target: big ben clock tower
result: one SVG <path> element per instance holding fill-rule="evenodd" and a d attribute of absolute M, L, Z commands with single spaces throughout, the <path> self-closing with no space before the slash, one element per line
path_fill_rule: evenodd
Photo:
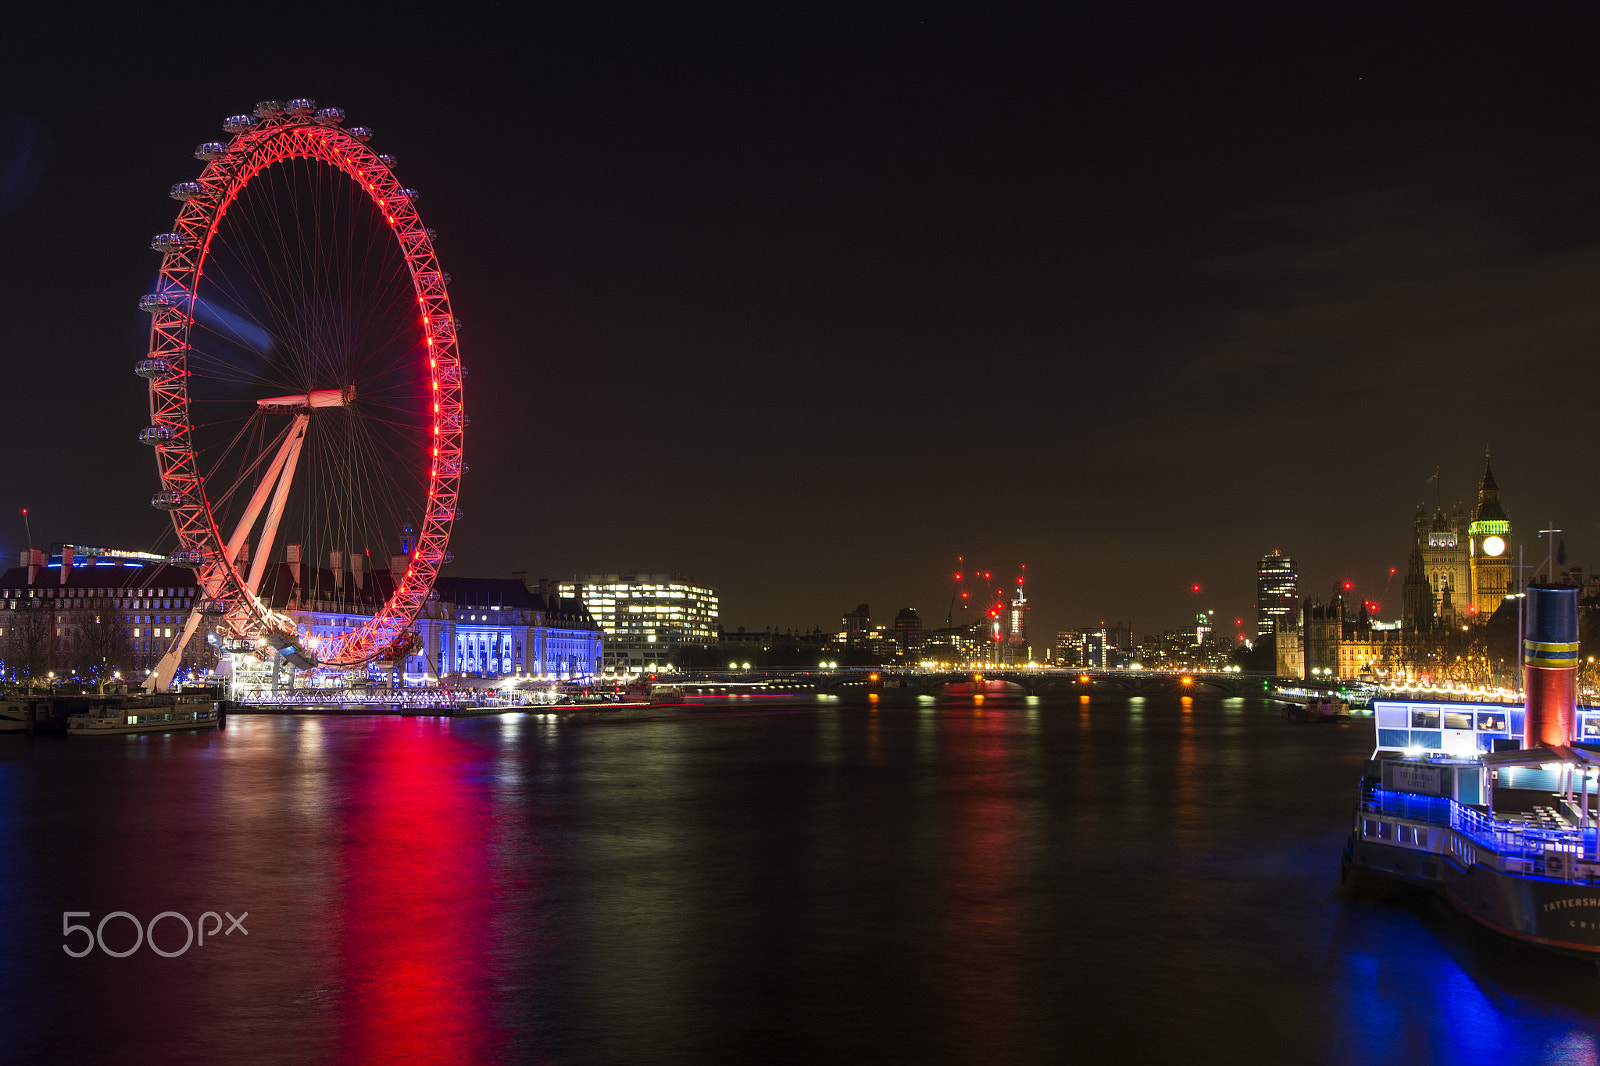
<path fill-rule="evenodd" d="M 1489 453 L 1486 448 L 1484 472 L 1476 508 L 1468 530 L 1473 607 L 1477 621 L 1487 621 L 1511 590 L 1511 525 L 1500 503 L 1498 488 L 1489 465 Z"/>

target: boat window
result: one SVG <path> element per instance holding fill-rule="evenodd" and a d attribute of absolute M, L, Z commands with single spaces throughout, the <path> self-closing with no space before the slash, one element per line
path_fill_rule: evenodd
<path fill-rule="evenodd" d="M 1444 727 L 1448 729 L 1469 730 L 1474 728 L 1473 716 L 1472 712 L 1463 712 L 1445 711 L 1444 716 Z"/>
<path fill-rule="evenodd" d="M 1404 729 L 1409 727 L 1409 719 L 1406 706 L 1383 706 L 1376 709 L 1377 725 L 1381 728 Z"/>
<path fill-rule="evenodd" d="M 1428 830 L 1423 828 L 1418 828 L 1413 830 L 1413 842 L 1420 847 L 1429 847 Z"/>
<path fill-rule="evenodd" d="M 1431 709 L 1412 708 L 1412 727 L 1434 729 L 1439 728 L 1439 711 Z"/>
<path fill-rule="evenodd" d="M 1497 713 L 1478 713 L 1477 718 L 1477 728 L 1481 731 L 1506 732 L 1506 715 Z"/>

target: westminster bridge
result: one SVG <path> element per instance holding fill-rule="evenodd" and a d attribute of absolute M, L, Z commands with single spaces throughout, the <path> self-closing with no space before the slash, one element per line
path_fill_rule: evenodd
<path fill-rule="evenodd" d="M 693 672 L 662 679 L 662 683 L 678 686 L 687 691 L 738 693 L 765 690 L 832 692 L 901 689 L 930 695 L 956 687 L 1001 683 L 1030 695 L 1088 694 L 1096 691 L 1138 695 L 1202 690 L 1234 697 L 1269 692 L 1274 675 L 1238 671 L 1128 670 L 999 667 L 939 670 L 892 667 L 840 667 L 814 670 L 764 669 Z"/>

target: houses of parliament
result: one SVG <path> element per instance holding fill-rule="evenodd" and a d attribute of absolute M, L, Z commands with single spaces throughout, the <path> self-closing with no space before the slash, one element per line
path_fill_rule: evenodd
<path fill-rule="evenodd" d="M 1378 622 L 1369 616 L 1366 604 L 1356 613 L 1347 612 L 1343 596 L 1337 592 L 1329 602 L 1308 600 L 1276 626 L 1275 656 L 1277 676 L 1309 678 L 1328 676 L 1350 679 L 1429 669 L 1419 656 L 1425 656 L 1430 634 L 1440 637 L 1487 622 L 1517 587 L 1514 568 L 1515 538 L 1486 453 L 1477 501 L 1470 514 L 1460 504 L 1448 513 L 1440 506 L 1430 515 L 1420 506 L 1415 518 L 1414 539 L 1403 589 L 1402 619 L 1398 624 Z"/>
<path fill-rule="evenodd" d="M 1513 556 L 1515 543 L 1511 522 L 1503 507 L 1486 450 L 1485 466 L 1475 507 L 1469 515 L 1459 504 L 1449 513 L 1438 507 L 1430 517 L 1421 506 L 1415 518 L 1415 537 L 1403 590 L 1403 626 L 1410 631 L 1427 630 L 1438 624 L 1455 628 L 1488 620 L 1514 588 Z"/>

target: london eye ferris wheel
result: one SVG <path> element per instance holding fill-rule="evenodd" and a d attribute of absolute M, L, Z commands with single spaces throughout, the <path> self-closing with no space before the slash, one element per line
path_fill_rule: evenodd
<path fill-rule="evenodd" d="M 150 423 L 139 435 L 154 451 L 162 484 L 151 505 L 169 513 L 179 542 L 171 560 L 195 568 L 200 600 L 150 681 L 164 688 L 202 619 L 217 625 L 230 646 L 277 649 L 296 666 L 353 667 L 401 650 L 444 560 L 458 505 L 464 423 L 458 329 L 432 236 L 417 212 L 418 194 L 397 181 L 394 158 L 369 149 L 370 129 L 344 126 L 344 111 L 297 99 L 265 102 L 223 123 L 231 139 L 200 144 L 193 154 L 206 165 L 198 177 L 170 188 L 181 207 L 171 231 L 154 237 L 151 247 L 162 254 L 158 283 L 139 303 L 152 316 L 148 352 L 135 369 L 148 383 Z M 296 545 L 311 560 L 345 553 L 392 569 L 392 590 L 358 629 L 312 649 L 291 618 L 262 598 L 262 581 L 276 545 Z M 392 551 L 406 528 L 416 533 L 403 560 Z"/>

